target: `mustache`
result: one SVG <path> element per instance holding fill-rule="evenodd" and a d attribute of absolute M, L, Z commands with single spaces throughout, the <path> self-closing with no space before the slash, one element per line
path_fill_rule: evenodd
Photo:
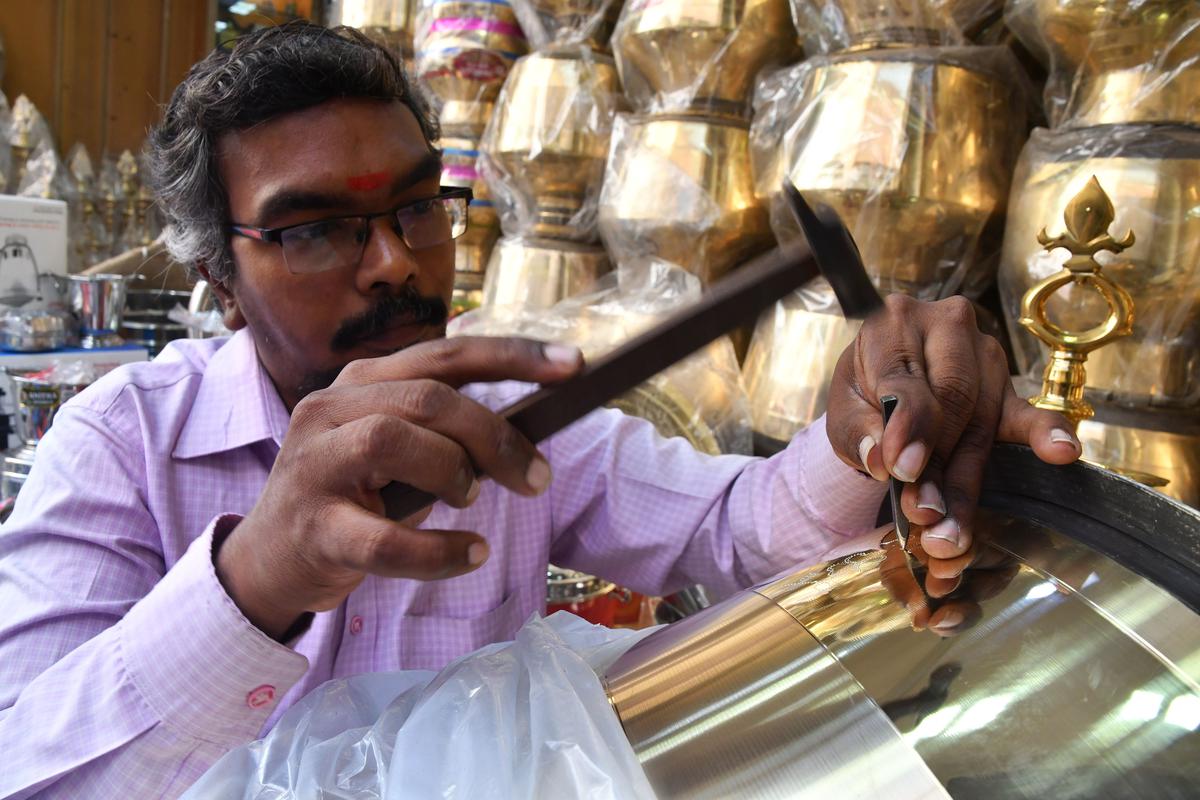
<path fill-rule="evenodd" d="M 342 323 L 331 340 L 331 349 L 335 352 L 342 352 L 351 349 L 359 343 L 378 335 L 398 320 L 405 324 L 443 325 L 447 320 L 448 312 L 446 304 L 440 297 L 424 297 L 407 286 L 400 294 L 383 296 L 367 311 Z"/>

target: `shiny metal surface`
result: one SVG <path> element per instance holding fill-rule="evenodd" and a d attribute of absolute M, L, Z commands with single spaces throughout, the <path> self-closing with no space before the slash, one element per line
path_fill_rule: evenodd
<path fill-rule="evenodd" d="M 72 310 L 80 320 L 83 335 L 101 336 L 107 334 L 114 334 L 119 329 L 125 304 L 125 295 L 128 282 L 138 276 L 107 274 L 69 276 L 69 301 Z"/>
<path fill-rule="evenodd" d="M 801 55 L 787 0 L 628 0 L 611 41 L 624 88 L 636 111 L 654 113 L 688 113 L 744 118 L 756 75 L 766 64 L 791 64 Z"/>
<path fill-rule="evenodd" d="M 1122 550 L 1139 569 L 1150 565 L 1122 537 L 1182 548 L 1175 565 L 1151 566 L 1145 574 L 1167 576 L 1200 551 L 1200 516 L 1119 478 L 1083 466 L 1050 469 L 1086 492 L 1105 491 L 1111 503 L 1133 504 L 1128 516 L 1110 512 L 1103 498 L 1077 512 L 1065 504 L 1052 513 L 1041 496 L 1054 492 L 1027 451 L 1000 448 L 983 503 L 1067 522 L 1079 539 L 1018 513 L 983 510 L 976 528 L 989 542 L 956 591 L 929 609 L 894 540 L 851 542 L 829 560 L 749 590 L 645 638 L 610 668 L 606 678 L 611 702 L 660 797 L 839 797 L 951 796 L 958 798 L 1193 798 L 1200 773 L 1200 619 L 1180 598 L 1100 552 Z M 1181 578 L 1195 601 L 1200 571 Z M 1008 475 L 1040 481 L 1032 495 Z M 1176 527 L 1156 532 L 1152 519 Z M 1078 502 L 1079 494 L 1067 491 L 1064 502 Z M 1084 544 L 1099 535 L 1103 548 Z M 1090 515 L 1107 516 L 1107 527 Z"/>
<path fill-rule="evenodd" d="M 86 384 L 66 384 L 52 383 L 32 377 L 38 371 L 28 370 L 7 369 L 6 371 L 14 386 L 14 414 L 15 430 L 18 436 L 26 445 L 35 446 L 50 427 L 54 417 L 61 405 L 85 388 Z"/>
<path fill-rule="evenodd" d="M 992 279 L 985 263 L 974 264 L 975 249 L 988 226 L 1004 214 L 1018 133 L 1013 125 L 1021 117 L 1010 78 L 982 67 L 987 61 L 963 63 L 932 51 L 877 51 L 828 59 L 807 74 L 803 110 L 788 136 L 786 174 L 807 199 L 831 205 L 848 225 L 869 272 L 881 292 L 899 291 L 930 300 L 959 286 L 975 294 Z M 776 235 L 785 240 L 797 235 L 783 197 L 773 190 L 772 217 Z"/>
<path fill-rule="evenodd" d="M 436 145 L 441 151 L 443 160 L 442 185 L 472 188 L 473 196 L 468 209 L 468 228 L 455 242 L 455 272 L 484 272 L 493 247 L 500 234 L 499 220 L 488 187 L 478 171 L 479 141 L 483 128 L 460 127 L 443 128 L 443 134 Z M 491 108 L 490 103 L 485 114 L 490 118 Z"/>
<path fill-rule="evenodd" d="M 611 268 L 603 248 L 549 239 L 516 239 L 505 237 L 496 242 L 484 277 L 482 306 L 510 305 L 528 308 L 548 308 L 560 300 L 578 293 L 590 286 L 596 278 Z"/>
<path fill-rule="evenodd" d="M 345 25 L 357 28 L 386 46 L 402 58 L 411 58 L 413 51 L 413 38 L 418 0 L 332 0 L 326 12 L 327 25 Z"/>
<path fill-rule="evenodd" d="M 1158 491 L 1200 509 L 1200 420 L 1195 413 L 1184 414 L 1176 421 L 1161 414 L 1130 412 L 1115 418 L 1106 418 L 1106 408 L 1100 407 L 1097 417 L 1080 422 L 1076 432 L 1083 448 L 1083 457 L 1091 461 L 1121 469 L 1157 476 L 1168 481 Z"/>
<path fill-rule="evenodd" d="M 805 22 L 822 21 L 830 30 L 825 34 L 829 39 L 830 50 L 845 49 L 864 50 L 881 47 L 904 45 L 951 45 L 961 43 L 963 34 L 972 34 L 980 23 L 998 14 L 1003 6 L 1003 0 L 793 0 L 793 6 Z"/>
<path fill-rule="evenodd" d="M 600 203 L 599 222 L 602 238 L 618 260 L 656 257 L 677 265 L 697 275 L 705 285 L 713 283 L 735 265 L 774 243 L 765 206 L 755 193 L 749 158 L 748 126 L 736 121 L 677 116 L 658 115 L 632 118 L 618 126 L 614 134 L 622 137 L 612 155 Z"/>

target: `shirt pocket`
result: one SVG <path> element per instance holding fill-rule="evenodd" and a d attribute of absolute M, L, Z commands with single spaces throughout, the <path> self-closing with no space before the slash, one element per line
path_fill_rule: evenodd
<path fill-rule="evenodd" d="M 416 669 L 439 670 L 453 659 L 472 652 L 485 645 L 511 640 L 530 614 L 539 609 L 527 599 L 527 591 L 515 590 L 496 607 L 467 618 L 432 615 L 406 615 L 401 619 L 399 634 L 399 664 L 401 669 Z"/>

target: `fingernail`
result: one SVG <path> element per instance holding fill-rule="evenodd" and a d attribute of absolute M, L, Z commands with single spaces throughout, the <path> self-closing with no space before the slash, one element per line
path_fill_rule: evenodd
<path fill-rule="evenodd" d="M 864 470 L 873 477 L 878 478 L 871 470 L 869 464 L 869 454 L 876 445 L 875 439 L 870 435 L 866 435 L 860 441 L 858 447 L 858 453 Z"/>
<path fill-rule="evenodd" d="M 1069 443 L 1074 447 L 1078 448 L 1078 442 L 1075 436 L 1065 429 L 1055 428 L 1050 433 L 1050 440 L 1054 443 Z"/>
<path fill-rule="evenodd" d="M 918 490 L 918 500 L 916 508 L 933 510 L 945 516 L 946 510 L 942 496 L 936 485 L 931 482 L 926 482 L 921 484 Z"/>
<path fill-rule="evenodd" d="M 468 491 L 466 498 L 467 505 L 474 503 L 482 489 L 478 480 L 473 478 L 472 483 Z"/>
<path fill-rule="evenodd" d="M 549 485 L 552 477 L 550 468 L 547 462 L 541 458 L 538 457 L 533 459 L 527 470 L 526 479 L 528 484 L 539 494 L 545 490 Z"/>
<path fill-rule="evenodd" d="M 894 465 L 892 471 L 894 476 L 907 483 L 916 482 L 924 465 L 927 450 L 925 444 L 918 441 L 911 443 L 904 448 Z"/>
<path fill-rule="evenodd" d="M 947 542 L 957 548 L 959 545 L 960 536 L 961 532 L 959 524 L 951 517 L 947 517 L 927 529 L 923 533 L 923 539 L 935 539 Z"/>
<path fill-rule="evenodd" d="M 960 612 L 953 609 L 948 609 L 939 621 L 931 626 L 933 629 L 943 630 L 955 628 L 963 622 L 965 616 Z"/>
<path fill-rule="evenodd" d="M 488 558 L 489 552 L 489 548 L 485 543 L 479 542 L 475 542 L 470 545 L 467 552 L 467 556 L 469 564 L 475 566 L 483 563 Z"/>
<path fill-rule="evenodd" d="M 582 357 L 580 349 L 573 346 L 555 343 L 547 343 L 542 346 L 544 357 L 548 360 L 557 364 L 576 366 L 580 361 Z"/>

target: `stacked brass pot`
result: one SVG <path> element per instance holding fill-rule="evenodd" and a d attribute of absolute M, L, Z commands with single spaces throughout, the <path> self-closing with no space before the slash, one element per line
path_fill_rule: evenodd
<path fill-rule="evenodd" d="M 441 138 L 438 144 L 442 152 L 444 165 L 442 180 L 443 185 L 473 188 L 474 198 L 470 205 L 467 231 L 456 243 L 456 277 L 452 313 L 456 314 L 481 305 L 484 273 L 499 233 L 499 223 L 488 189 L 478 172 L 479 144 L 493 112 L 495 101 L 512 66 L 529 48 L 510 4 L 504 0 L 420 0 L 415 19 L 416 74 L 440 110 Z"/>
<path fill-rule="evenodd" d="M 930 301 L 960 292 L 975 299 L 992 283 L 1012 169 L 1025 134 L 1026 80 L 1008 48 L 969 46 L 965 31 L 997 9 L 998 3 L 915 0 L 794 0 L 792 5 L 810 48 L 822 51 L 805 62 L 765 77 L 757 89 L 751 144 L 758 192 L 770 203 L 772 229 L 782 241 L 800 236 L 781 191 L 785 181 L 793 183 L 812 204 L 825 204 L 835 209 L 851 230 L 872 280 L 883 294 L 899 292 Z M 820 282 L 763 316 L 743 366 L 759 434 L 783 441 L 824 411 L 823 394 L 843 345 L 853 338 L 858 325 L 843 319 L 827 287 Z"/>
<path fill-rule="evenodd" d="M 332 0 L 327 13 L 328 25 L 344 25 L 356 28 L 385 46 L 411 70 L 414 52 L 414 30 L 416 22 L 417 0 Z"/>
<path fill-rule="evenodd" d="M 617 73 L 611 57 L 602 51 L 604 22 L 612 13 L 613 1 L 557 3 L 517 0 L 514 5 L 535 28 L 540 48 L 517 62 L 507 80 L 481 145 L 481 168 L 496 204 L 504 236 L 493 250 L 483 287 L 483 305 L 540 310 L 583 289 L 609 269 L 608 257 L 597 242 L 596 210 L 613 121 L 621 102 Z"/>
<path fill-rule="evenodd" d="M 1046 351 L 1017 324 L 1022 294 L 1062 265 L 1062 251 L 1047 251 L 1038 243 L 1038 231 L 1060 218 L 1069 203 L 1094 176 L 1109 194 L 1116 209 L 1114 230 L 1134 230 L 1137 240 L 1125 251 L 1109 256 L 1104 270 L 1131 294 L 1135 310 L 1132 333 L 1094 353 L 1088 363 L 1088 393 L 1097 414 L 1078 426 L 1086 457 L 1125 471 L 1170 479 L 1163 492 L 1200 506 L 1200 218 L 1200 93 L 1200 4 L 1183 0 L 1009 0 L 1008 13 L 1013 28 L 1031 50 L 1045 57 L 1050 73 L 1046 91 L 1047 115 L 1054 128 L 1036 130 L 1023 151 L 1015 176 L 999 280 L 1019 367 L 1026 380 L 1039 376 L 1046 362 Z M 1062 288 L 1046 305 L 1053 321 L 1064 328 L 1086 327 L 1103 317 L 1103 301 L 1081 285 Z"/>

